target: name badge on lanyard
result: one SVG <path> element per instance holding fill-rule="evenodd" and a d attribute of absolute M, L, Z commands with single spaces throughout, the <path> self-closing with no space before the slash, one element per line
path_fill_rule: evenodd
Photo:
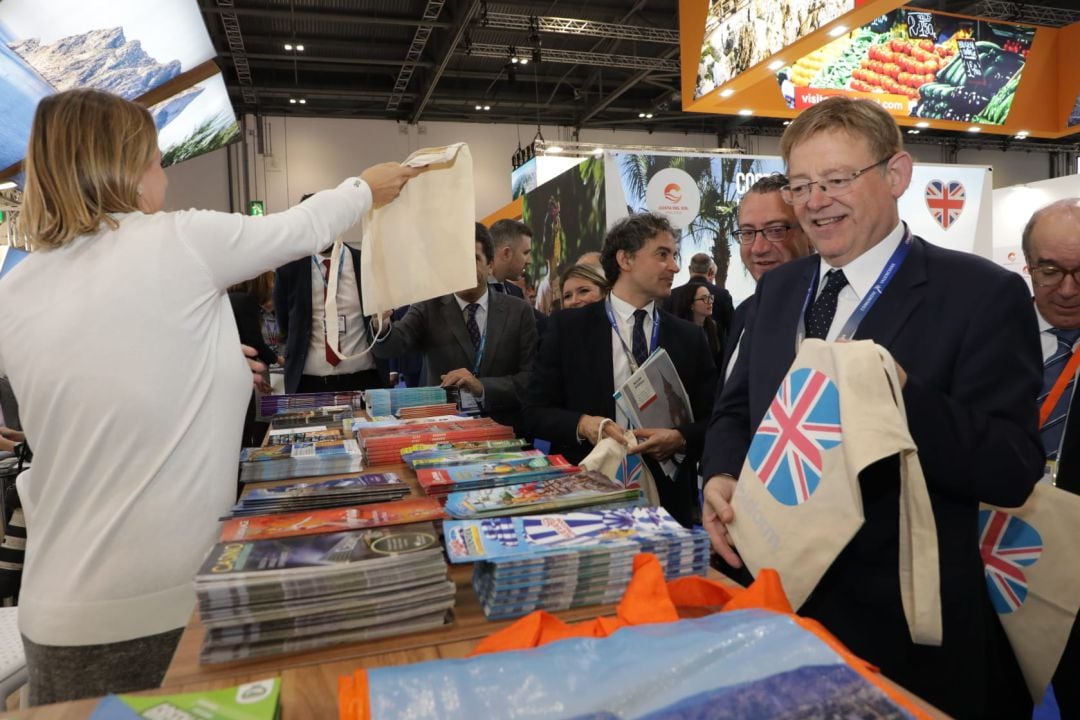
<path fill-rule="evenodd" d="M 861 323 L 893 278 L 909 251 L 914 238 L 905 223 L 903 238 L 891 256 L 871 288 L 861 302 L 842 327 L 835 341 L 846 341 L 852 339 Z M 796 352 L 805 338 L 805 315 L 809 306 L 816 294 L 820 273 L 817 273 L 808 289 L 799 317 L 796 341 Z"/>

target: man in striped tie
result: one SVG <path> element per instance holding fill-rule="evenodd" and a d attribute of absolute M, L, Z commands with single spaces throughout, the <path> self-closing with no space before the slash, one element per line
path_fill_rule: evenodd
<path fill-rule="evenodd" d="M 1027 223 L 1022 236 L 1022 247 L 1031 276 L 1039 324 L 1044 363 L 1044 380 L 1038 401 L 1040 408 L 1040 432 L 1047 459 L 1048 468 L 1058 486 L 1075 493 L 1080 493 L 1080 406 L 1077 400 L 1077 376 L 1080 363 L 1080 198 L 1067 198 L 1038 210 Z M 1080 686 L 1075 682 L 1080 665 L 1080 634 L 1075 626 L 1054 678 L 1053 687 L 1063 718 L 1080 716 Z"/>

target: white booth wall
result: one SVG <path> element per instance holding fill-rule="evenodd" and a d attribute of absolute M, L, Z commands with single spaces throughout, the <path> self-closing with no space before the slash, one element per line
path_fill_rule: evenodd
<path fill-rule="evenodd" d="M 257 155 L 254 119 L 250 118 L 246 132 L 249 161 L 249 198 L 265 200 L 268 212 L 280 211 L 295 204 L 304 193 L 329 187 L 375 163 L 402 160 L 416 149 L 462 141 L 469 143 L 474 163 L 477 218 L 485 217 L 511 201 L 511 156 L 519 142 L 526 146 L 536 134 L 536 126 L 483 123 L 425 123 L 409 125 L 392 121 L 290 117 L 265 117 L 264 155 Z M 230 203 L 226 148 L 166 169 L 170 182 L 167 209 L 199 208 L 228 210 Z M 997 188 L 1048 179 L 1050 163 L 1044 152 L 1011 152 L 962 150 L 956 160 L 961 164 L 993 166 L 993 186 Z M 716 147 L 716 135 L 655 131 L 588 129 L 580 131 L 579 141 L 617 145 L 671 146 L 706 149 Z M 746 136 L 741 150 L 748 154 L 777 155 L 779 138 L 768 136 Z M 936 146 L 918 144 L 908 148 L 919 162 L 942 163 L 942 150 Z M 570 129 L 543 125 L 542 132 L 547 141 L 569 139 Z M 240 189 L 234 191 L 238 204 Z"/>

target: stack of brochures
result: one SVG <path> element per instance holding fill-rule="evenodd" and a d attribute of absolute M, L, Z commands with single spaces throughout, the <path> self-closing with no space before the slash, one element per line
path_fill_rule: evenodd
<path fill-rule="evenodd" d="M 234 517 L 225 519 L 219 540 L 223 542 L 242 540 L 254 540 L 320 534 L 429 521 L 442 521 L 446 515 L 440 503 L 434 498 L 412 497 L 389 502 L 260 515 Z"/>
<path fill-rule="evenodd" d="M 244 494 L 230 512 L 229 517 L 298 512 L 327 508 L 373 503 L 381 503 L 400 499 L 410 494 L 410 487 L 394 473 L 376 473 L 316 482 L 299 482 L 291 484 L 250 490 Z"/>
<path fill-rule="evenodd" d="M 363 455 L 356 439 L 337 439 L 314 442 L 295 442 L 290 444 L 272 445 L 242 449 L 240 456 L 240 480 L 245 483 L 360 472 L 363 468 Z"/>
<path fill-rule="evenodd" d="M 411 467 L 416 467 L 416 462 L 433 460 L 443 458 L 451 459 L 471 455 L 507 452 L 525 450 L 529 445 L 526 440 L 519 438 L 506 440 L 421 443 L 401 448 L 401 459 Z"/>
<path fill-rule="evenodd" d="M 386 426 L 359 425 L 357 431 L 366 461 L 371 465 L 401 463 L 401 450 L 405 447 L 422 443 L 449 442 L 484 440 L 507 440 L 515 438 L 512 428 L 497 423 L 489 418 L 440 417 L 428 419 L 401 421 L 397 424 Z"/>
<path fill-rule="evenodd" d="M 656 554 L 668 579 L 706 573 L 709 561 L 709 537 L 703 529 L 685 529 L 662 508 L 650 507 L 473 520 L 448 520 L 443 524 L 447 550 L 452 563 L 475 562 L 473 585 L 486 617 L 493 619 L 519 616 L 540 609 L 553 610 L 618 601 L 630 580 L 634 555 L 644 551 Z"/>
<path fill-rule="evenodd" d="M 541 454 L 514 459 L 502 460 L 444 468 L 420 468 L 416 470 L 417 480 L 425 494 L 432 496 L 445 496 L 449 493 L 515 485 L 548 477 L 561 476 L 577 472 L 578 468 L 559 455 L 547 456 Z"/>
<path fill-rule="evenodd" d="M 455 596 L 455 584 L 449 580 L 437 530 L 430 522 L 334 533 L 219 543 L 213 547 L 194 579 L 200 617 L 206 631 L 199 658 L 202 663 L 216 663 L 289 652 L 307 651 L 335 644 L 362 641 L 405 633 L 428 631 L 448 623 Z"/>
<path fill-rule="evenodd" d="M 301 410 L 311 410 L 317 408 L 346 405 L 355 408 L 361 408 L 363 401 L 363 391 L 347 391 L 343 392 L 302 393 L 279 395 L 265 395 L 260 398 L 260 415 L 264 418 L 268 418 L 285 413 Z"/>
<path fill-rule="evenodd" d="M 579 508 L 609 509 L 634 505 L 643 498 L 641 488 L 630 488 L 596 471 L 583 471 L 576 473 L 546 477 L 525 483 L 467 491 L 452 492 L 447 496 L 445 509 L 449 516 L 459 519 L 479 518 L 556 512 Z"/>
<path fill-rule="evenodd" d="M 439 387 L 430 386 L 426 387 L 391 388 L 370 389 L 364 392 L 365 403 L 369 414 L 373 416 L 384 416 L 395 415 L 403 408 L 448 403 L 448 399 L 446 389 Z M 450 410 L 450 414 L 456 411 L 457 406 L 455 402 Z"/>
<path fill-rule="evenodd" d="M 453 403 L 422 405 L 402 408 L 396 413 L 397 417 L 404 419 L 427 418 L 452 414 L 457 412 L 457 405 Z"/>

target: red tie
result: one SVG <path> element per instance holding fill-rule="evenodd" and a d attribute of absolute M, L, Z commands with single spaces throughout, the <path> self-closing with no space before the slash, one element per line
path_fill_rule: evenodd
<path fill-rule="evenodd" d="M 327 362 L 332 366 L 336 366 L 340 363 L 340 359 L 329 343 L 328 336 L 328 324 L 331 318 L 325 318 L 324 331 L 324 336 L 325 354 Z M 324 285 L 324 308 L 327 296 L 330 274 L 331 259 L 324 259 L 322 263 L 325 270 Z M 336 317 L 333 321 L 336 322 Z"/>

